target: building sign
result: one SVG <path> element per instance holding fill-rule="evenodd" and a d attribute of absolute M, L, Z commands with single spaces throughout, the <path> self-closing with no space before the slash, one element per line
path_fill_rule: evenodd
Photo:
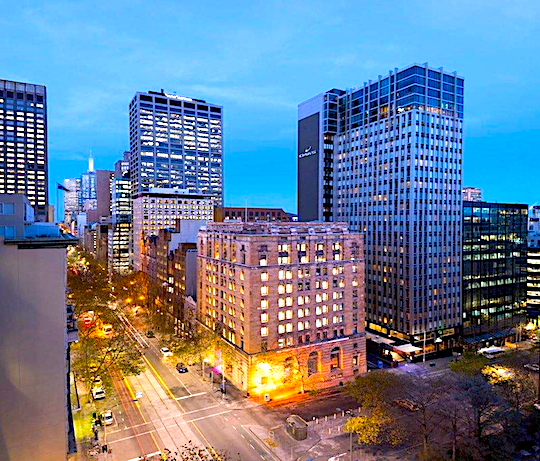
<path fill-rule="evenodd" d="M 319 219 L 319 154 L 318 150 L 320 134 L 319 133 L 319 112 L 298 121 L 298 212 L 300 221 L 309 221 Z"/>
<path fill-rule="evenodd" d="M 185 101 L 193 102 L 193 99 L 186 97 L 179 96 L 175 94 L 171 94 L 165 93 L 165 97 L 166 96 L 173 99 Z"/>
<path fill-rule="evenodd" d="M 302 158 L 317 154 L 317 150 L 315 149 L 310 145 L 310 146 L 305 149 L 304 150 L 304 151 L 299 154 L 299 158 Z"/>

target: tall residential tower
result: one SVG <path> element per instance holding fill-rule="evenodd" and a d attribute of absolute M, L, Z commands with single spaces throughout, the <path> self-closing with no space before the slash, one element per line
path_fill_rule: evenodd
<path fill-rule="evenodd" d="M 456 74 L 424 65 L 414 64 L 402 69 L 394 69 L 386 75 L 347 91 L 333 89 L 299 105 L 298 167 L 299 171 L 298 207 L 300 220 L 346 221 L 352 231 L 363 232 L 365 241 L 367 326 L 373 331 L 421 344 L 425 336 L 429 345 L 438 337 L 447 345 L 451 345 L 461 323 L 461 194 L 463 107 L 464 80 Z M 317 178 L 316 185 L 308 183 L 313 176 Z"/>

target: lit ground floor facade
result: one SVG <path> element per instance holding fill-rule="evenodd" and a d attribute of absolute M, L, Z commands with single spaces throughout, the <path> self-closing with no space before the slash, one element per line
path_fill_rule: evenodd
<path fill-rule="evenodd" d="M 355 377 L 367 372 L 366 340 L 364 332 L 351 336 L 343 337 L 297 347 L 256 354 L 249 354 L 227 343 L 217 355 L 217 360 L 222 361 L 225 377 L 237 387 L 253 398 L 263 401 L 277 400 L 308 391 L 336 386 L 355 379 Z"/>

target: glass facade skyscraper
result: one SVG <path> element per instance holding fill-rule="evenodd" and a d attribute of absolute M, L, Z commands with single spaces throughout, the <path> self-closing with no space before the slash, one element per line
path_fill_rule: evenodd
<path fill-rule="evenodd" d="M 4 80 L 0 80 L 0 193 L 23 194 L 27 196 L 30 202 L 35 209 L 37 219 L 41 221 L 47 220 L 49 199 L 48 194 L 48 162 L 47 139 L 47 102 L 45 86 Z"/>
<path fill-rule="evenodd" d="M 130 105 L 130 172 L 132 183 L 132 194 L 134 198 L 153 188 L 183 189 L 190 193 L 212 196 L 215 205 L 222 205 L 223 187 L 222 126 L 222 107 L 200 100 L 169 94 L 150 91 L 146 93 L 137 92 Z"/>
<path fill-rule="evenodd" d="M 424 335 L 430 348 L 437 337 L 443 340 L 442 347 L 453 345 L 461 324 L 461 188 L 464 79 L 456 74 L 424 65 L 414 64 L 403 69 L 395 69 L 385 76 L 348 91 L 333 89 L 299 105 L 298 169 L 299 173 L 298 207 L 300 220 L 346 221 L 352 231 L 362 231 L 365 240 L 367 325 L 370 330 L 423 345 Z"/>
<path fill-rule="evenodd" d="M 465 341 L 472 344 L 482 342 L 491 338 L 509 336 L 511 328 L 525 319 L 527 270 L 526 262 L 527 248 L 527 221 L 528 207 L 524 204 L 506 204 L 470 201 L 465 201 L 463 205 L 463 323 Z"/>

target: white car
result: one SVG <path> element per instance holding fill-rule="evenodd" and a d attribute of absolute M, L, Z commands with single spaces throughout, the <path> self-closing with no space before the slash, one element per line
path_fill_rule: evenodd
<path fill-rule="evenodd" d="M 171 351 L 166 347 L 162 347 L 160 350 L 160 351 L 164 357 L 169 357 L 173 355 Z"/>
<path fill-rule="evenodd" d="M 111 410 L 107 410 L 102 413 L 102 417 L 104 425 L 110 425 L 114 424 L 114 418 Z"/>
<path fill-rule="evenodd" d="M 539 364 L 532 363 L 534 364 L 528 364 L 524 365 L 524 368 L 528 369 L 535 372 L 539 372 L 540 370 L 540 368 Z"/>
<path fill-rule="evenodd" d="M 101 387 L 97 388 L 93 388 L 92 391 L 92 395 L 94 400 L 98 400 L 102 399 L 106 397 L 106 395 L 104 391 Z"/>

